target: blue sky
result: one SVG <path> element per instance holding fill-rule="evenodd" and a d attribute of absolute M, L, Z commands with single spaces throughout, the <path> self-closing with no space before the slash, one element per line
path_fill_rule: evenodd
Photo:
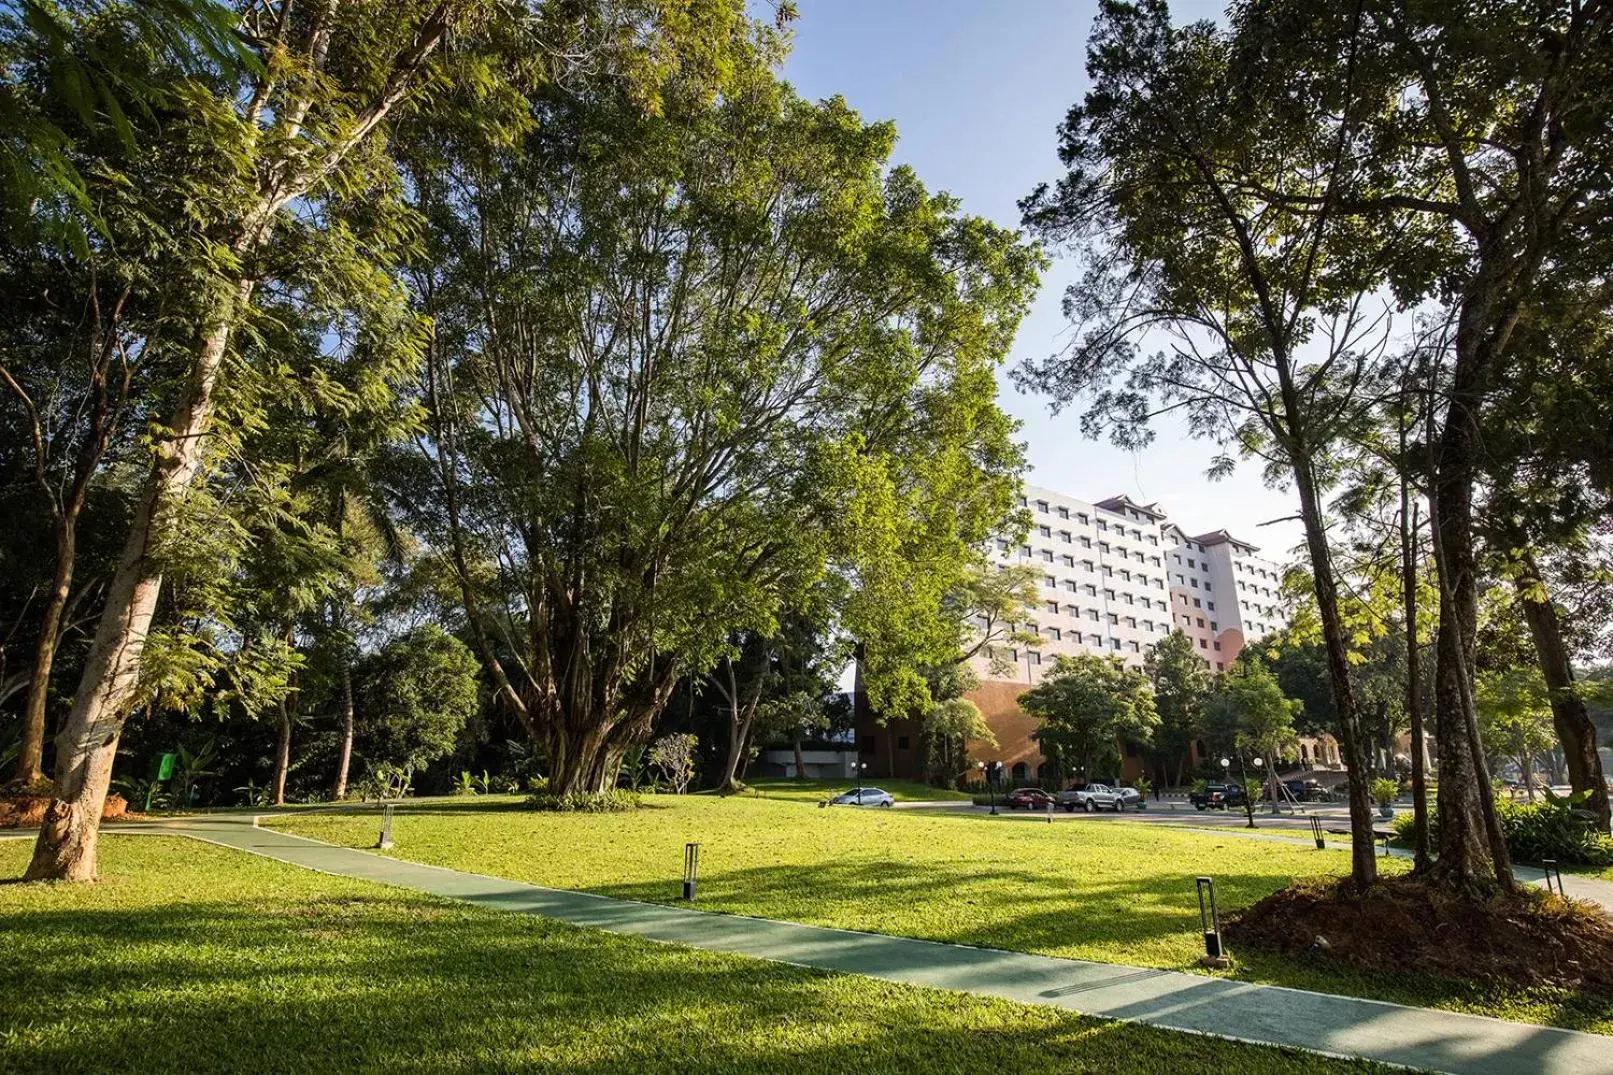
<path fill-rule="evenodd" d="M 809 99 L 840 94 L 868 120 L 894 120 L 900 138 L 893 159 L 912 166 L 929 187 L 958 195 L 967 211 L 1016 227 L 1018 200 L 1039 182 L 1058 177 L 1055 125 L 1085 90 L 1085 42 L 1096 4 L 1090 0 L 800 0 L 795 45 L 784 74 Z M 1023 423 L 1031 481 L 1090 501 L 1120 493 L 1160 502 L 1190 533 L 1226 528 L 1284 562 L 1301 537 L 1297 523 L 1257 525 L 1296 513 L 1292 494 L 1265 488 L 1255 464 L 1244 464 L 1233 477 L 1212 483 L 1204 477 L 1209 445 L 1189 439 L 1180 424 L 1160 423 L 1155 444 L 1136 454 L 1083 438 L 1074 414 L 1050 417 L 1046 399 L 1020 394 L 1003 374 L 1001 405 Z M 1055 264 L 1019 334 L 1013 359 L 1044 356 L 1060 347 L 1067 329 L 1058 305 L 1069 271 Z M 1217 17 L 1219 3 L 1173 3 L 1178 21 Z"/>

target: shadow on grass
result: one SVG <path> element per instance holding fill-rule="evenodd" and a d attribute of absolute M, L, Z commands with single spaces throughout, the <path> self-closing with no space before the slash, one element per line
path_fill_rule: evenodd
<path fill-rule="evenodd" d="M 137 910 L 24 910 L 0 921 L 0 948 L 8 952 L 8 1002 L 0 1011 L 6 1071 L 566 1071 L 590 1075 L 621 1072 L 973 1072 L 981 1070 L 1147 1072 L 1190 1070 L 1205 1062 L 1246 1072 L 1365 1069 L 1169 1033 L 846 978 L 786 966 L 649 944 L 533 919 L 468 912 L 424 897 L 358 897 L 166 903 Z"/>

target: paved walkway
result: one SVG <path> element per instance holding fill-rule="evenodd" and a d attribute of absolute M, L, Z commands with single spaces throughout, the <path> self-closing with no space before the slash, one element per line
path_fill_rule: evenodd
<path fill-rule="evenodd" d="M 507 912 L 533 914 L 646 939 L 925 986 L 991 996 L 1172 1029 L 1465 1075 L 1613 1075 L 1613 1038 L 1504 1021 L 1161 970 L 1112 965 L 862 933 L 614 899 L 412 863 L 256 827 L 251 814 L 235 814 L 116 826 L 105 832 L 184 835 L 323 872 L 404 887 Z"/>

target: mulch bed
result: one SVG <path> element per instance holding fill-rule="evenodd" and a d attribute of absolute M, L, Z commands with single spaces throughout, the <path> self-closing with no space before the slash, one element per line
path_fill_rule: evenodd
<path fill-rule="evenodd" d="M 1595 906 L 1573 903 L 1532 888 L 1482 901 L 1452 899 L 1415 878 L 1394 878 L 1360 893 L 1351 882 L 1299 882 L 1233 915 L 1224 929 L 1234 952 L 1242 945 L 1370 972 L 1389 973 L 1419 972 L 1456 980 L 1553 985 L 1613 994 L 1613 925 Z"/>

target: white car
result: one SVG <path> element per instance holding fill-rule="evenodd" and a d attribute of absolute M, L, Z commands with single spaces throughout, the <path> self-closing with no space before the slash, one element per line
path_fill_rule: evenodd
<path fill-rule="evenodd" d="M 855 788 L 835 796 L 829 800 L 829 805 L 846 805 L 892 807 L 894 803 L 893 797 L 887 792 L 881 789 L 872 787 Z"/>
<path fill-rule="evenodd" d="M 1092 812 L 1103 809 L 1119 812 L 1141 800 L 1141 795 L 1135 788 L 1127 787 L 1116 788 L 1104 784 L 1092 783 L 1078 790 L 1061 793 L 1057 799 L 1067 812 L 1074 812 L 1077 808 Z"/>

